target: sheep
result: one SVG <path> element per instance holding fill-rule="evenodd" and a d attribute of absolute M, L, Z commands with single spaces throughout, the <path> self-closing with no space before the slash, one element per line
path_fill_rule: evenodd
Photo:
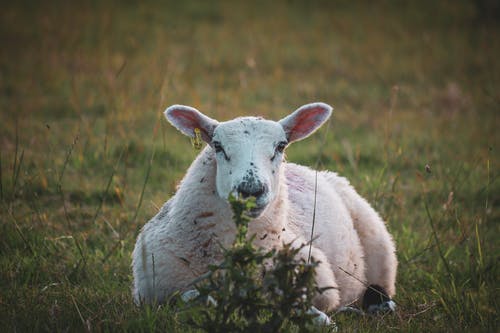
<path fill-rule="evenodd" d="M 394 296 L 397 265 L 394 242 L 383 221 L 374 209 L 354 189 L 346 179 L 328 171 L 317 171 L 284 160 L 284 151 L 289 144 L 306 138 L 326 122 L 333 110 L 329 105 L 318 102 L 304 105 L 278 122 L 256 117 L 242 117 L 220 123 L 189 106 L 174 105 L 166 109 L 165 116 L 172 125 L 189 137 L 199 137 L 208 144 L 200 153 L 188 169 L 175 194 L 143 228 L 138 236 L 133 253 L 134 298 L 136 303 L 164 302 L 175 291 L 188 292 L 191 282 L 208 271 L 208 265 L 220 263 L 222 256 L 221 244 L 227 248 L 234 241 L 236 229 L 232 219 L 232 212 L 227 199 L 230 193 L 246 197 L 255 197 L 256 206 L 250 212 L 249 235 L 255 235 L 255 245 L 264 249 L 279 248 L 285 242 L 298 247 L 310 240 L 314 215 L 314 240 L 310 253 L 319 263 L 316 270 L 316 283 L 318 287 L 334 287 L 314 296 L 313 305 L 322 312 L 331 311 L 353 303 L 360 299 L 368 288 L 384 295 L 380 302 Z M 298 255 L 308 259 L 309 247 L 304 247 Z"/>

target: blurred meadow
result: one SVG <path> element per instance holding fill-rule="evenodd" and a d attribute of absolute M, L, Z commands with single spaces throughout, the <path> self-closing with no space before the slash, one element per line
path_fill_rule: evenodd
<path fill-rule="evenodd" d="M 500 124 L 500 16 L 495 1 L 251 1 L 104 1 L 15 1 L 3 4 L 0 13 L 0 292 L 0 325 L 4 331 L 190 331 L 173 307 L 135 308 L 131 296 L 131 252 L 139 229 L 175 191 L 175 187 L 196 154 L 189 141 L 166 122 L 162 111 L 172 103 L 191 105 L 219 121 L 250 114 L 278 120 L 305 103 L 323 101 L 336 107 L 331 121 L 315 135 L 287 149 L 287 160 L 343 174 L 381 213 L 395 238 L 400 262 L 396 298 L 399 310 L 393 315 L 372 318 L 345 314 L 333 314 L 340 332 L 499 331 L 500 190 L 499 175 Z"/>

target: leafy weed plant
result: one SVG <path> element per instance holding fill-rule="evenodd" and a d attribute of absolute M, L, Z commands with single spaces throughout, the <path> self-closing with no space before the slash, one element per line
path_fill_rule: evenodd
<path fill-rule="evenodd" d="M 237 233 L 232 247 L 224 250 L 224 259 L 221 264 L 210 266 L 208 274 L 196 285 L 199 292 L 197 299 L 199 306 L 194 308 L 201 314 L 190 321 L 192 325 L 208 332 L 280 332 L 290 328 L 293 323 L 301 332 L 308 331 L 313 328 L 314 314 L 309 313 L 315 291 L 323 292 L 314 286 L 315 269 L 318 264 L 313 257 L 309 263 L 296 256 L 303 246 L 295 249 L 289 244 L 284 244 L 283 249 L 266 251 L 255 247 L 252 243 L 255 235 L 248 235 L 248 224 L 251 220 L 245 213 L 255 205 L 253 197 L 247 200 L 230 196 L 229 200 L 234 214 L 234 221 L 237 227 Z M 213 305 L 207 307 L 206 303 Z"/>

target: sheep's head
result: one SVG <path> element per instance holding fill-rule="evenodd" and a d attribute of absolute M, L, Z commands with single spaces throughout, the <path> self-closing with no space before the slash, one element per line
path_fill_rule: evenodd
<path fill-rule="evenodd" d="M 195 130 L 199 129 L 202 138 L 215 152 L 217 164 L 216 185 L 218 195 L 222 198 L 227 199 L 230 193 L 238 194 L 244 197 L 252 196 L 256 198 L 256 207 L 250 212 L 253 217 L 258 217 L 275 198 L 279 191 L 280 167 L 283 160 L 283 152 L 290 143 L 300 140 L 308 136 L 321 126 L 330 117 L 332 109 L 329 105 L 322 103 L 311 103 L 303 106 L 285 118 L 277 122 L 255 117 L 243 117 L 221 123 L 204 115 L 195 109 L 190 107 L 179 105 L 173 105 L 164 112 L 166 117 L 178 130 L 191 137 L 195 137 Z"/>

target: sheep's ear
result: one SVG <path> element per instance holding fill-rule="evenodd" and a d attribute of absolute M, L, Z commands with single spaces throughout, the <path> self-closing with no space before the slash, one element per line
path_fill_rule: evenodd
<path fill-rule="evenodd" d="M 165 116 L 170 123 L 180 131 L 186 135 L 191 137 L 195 137 L 195 130 L 197 127 L 200 131 L 202 138 L 205 142 L 210 143 L 215 129 L 219 123 L 217 121 L 206 116 L 194 108 L 182 105 L 172 105 L 164 111 Z"/>
<path fill-rule="evenodd" d="M 324 124 L 331 115 L 333 108 L 327 104 L 318 102 L 305 105 L 301 107 L 288 116 L 278 122 L 282 125 L 289 142 L 297 141 L 307 137 Z"/>

